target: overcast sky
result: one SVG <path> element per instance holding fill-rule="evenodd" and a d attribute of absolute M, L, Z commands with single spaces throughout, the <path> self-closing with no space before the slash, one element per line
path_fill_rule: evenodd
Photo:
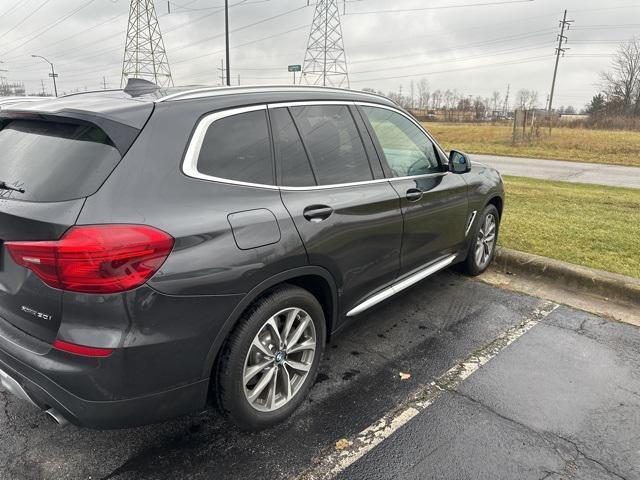
<path fill-rule="evenodd" d="M 570 49 L 560 63 L 554 104 L 582 107 L 596 91 L 599 71 L 606 69 L 618 43 L 640 34 L 640 2 L 631 0 L 560 0 L 504 1 L 499 5 L 485 5 L 495 0 L 347 0 L 342 26 L 352 88 L 370 87 L 388 92 L 402 86 L 406 93 L 411 80 L 427 79 L 431 89 L 456 89 L 466 95 L 489 96 L 495 89 L 504 94 L 510 83 L 512 95 L 521 88 L 537 90 L 543 104 L 550 88 L 558 23 L 565 8 L 569 11 L 568 18 L 576 21 L 568 33 Z M 102 88 L 104 76 L 108 87 L 119 87 L 129 5 L 129 0 L 0 0 L 0 70 L 9 82 L 24 82 L 29 92 L 40 91 L 43 80 L 47 91 L 52 90 L 47 63 L 30 55 L 43 55 L 56 65 L 59 92 Z M 288 64 L 302 63 L 314 10 L 305 0 L 230 0 L 231 48 L 231 68 L 234 84 L 239 73 L 243 84 L 286 83 L 292 80 L 286 69 Z M 166 0 L 157 0 L 155 4 L 175 84 L 217 84 L 224 47 L 224 16 L 218 8 L 224 0 L 175 0 L 168 15 Z"/>

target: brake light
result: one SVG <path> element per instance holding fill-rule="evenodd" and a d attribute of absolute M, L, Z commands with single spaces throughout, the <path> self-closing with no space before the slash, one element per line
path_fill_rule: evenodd
<path fill-rule="evenodd" d="M 113 351 L 112 349 L 99 348 L 93 347 L 89 347 L 70 343 L 59 340 L 55 340 L 52 346 L 57 349 L 63 351 L 71 353 L 78 355 L 90 357 L 107 357 L 111 355 Z"/>
<path fill-rule="evenodd" d="M 152 227 L 140 225 L 113 224 L 109 225 L 77 226 L 71 228 L 58 241 L 7 241 L 5 245 L 16 263 L 30 269 L 47 284 L 55 288 L 71 291 L 89 293 L 114 293 L 133 289 L 143 284 L 159 269 L 173 248 L 174 239 L 166 233 Z"/>

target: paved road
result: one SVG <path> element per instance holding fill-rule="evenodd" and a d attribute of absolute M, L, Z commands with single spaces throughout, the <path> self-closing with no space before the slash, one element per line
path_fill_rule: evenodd
<path fill-rule="evenodd" d="M 257 434 L 243 434 L 222 421 L 215 413 L 207 412 L 152 426 L 127 430 L 100 432 L 53 426 L 37 411 L 5 394 L 0 394 L 0 479 L 78 478 L 105 479 L 219 479 L 294 478 L 311 468 L 311 474 L 323 478 L 322 461 L 334 454 L 336 439 L 354 439 L 383 415 L 405 404 L 412 394 L 454 367 L 474 352 L 490 351 L 494 357 L 457 385 L 451 383 L 429 406 L 355 463 L 337 474 L 341 478 L 370 480 L 379 478 L 496 479 L 577 478 L 581 479 L 640 478 L 640 329 L 560 306 L 508 346 L 500 349 L 492 347 L 505 331 L 511 331 L 549 302 L 506 291 L 446 271 L 430 278 L 360 319 L 329 347 L 310 400 L 285 425 Z M 399 372 L 411 373 L 410 379 L 400 380 Z"/>
<path fill-rule="evenodd" d="M 505 175 L 521 176 L 535 178 L 557 180 L 571 182 L 596 184 L 634 188 L 640 188 L 640 167 L 627 167 L 623 166 L 588 163 L 501 156 L 472 154 L 470 159 L 486 164 L 495 168 Z"/>

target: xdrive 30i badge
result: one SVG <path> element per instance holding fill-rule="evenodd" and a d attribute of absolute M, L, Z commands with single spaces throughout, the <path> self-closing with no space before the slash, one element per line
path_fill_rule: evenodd
<path fill-rule="evenodd" d="M 21 308 L 22 311 L 37 318 L 41 318 L 45 320 L 50 320 L 52 319 L 52 315 L 44 313 L 38 311 L 23 305 Z"/>

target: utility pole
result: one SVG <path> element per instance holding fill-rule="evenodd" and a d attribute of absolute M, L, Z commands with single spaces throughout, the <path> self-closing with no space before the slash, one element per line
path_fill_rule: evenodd
<path fill-rule="evenodd" d="M 240 79 L 240 74 L 238 74 L 237 77 L 237 85 L 239 86 L 241 84 Z"/>
<path fill-rule="evenodd" d="M 509 103 L 508 105 L 510 90 L 510 84 L 508 84 L 507 91 L 505 97 L 503 109 L 503 117 L 505 117 L 506 118 L 508 113 Z"/>
<path fill-rule="evenodd" d="M 560 55 L 564 56 L 566 50 L 568 49 L 562 46 L 567 43 L 567 37 L 564 35 L 565 29 L 569 29 L 571 24 L 575 21 L 571 20 L 567 20 L 567 11 L 565 8 L 563 18 L 560 22 L 560 33 L 558 37 L 558 45 L 556 48 L 556 57 L 555 64 L 548 105 L 549 128 L 549 132 L 551 132 L 552 124 L 552 119 L 551 121 L 553 99 Z"/>
<path fill-rule="evenodd" d="M 225 85 L 225 74 L 224 61 L 222 58 L 220 62 L 221 66 L 217 69 L 220 70 L 220 77 L 221 85 Z"/>
<path fill-rule="evenodd" d="M 103 89 L 106 90 L 107 90 L 107 87 L 106 78 L 107 77 L 103 76 Z"/>
<path fill-rule="evenodd" d="M 228 13 L 229 7 L 228 0 L 225 0 L 225 32 L 226 54 L 226 68 L 227 66 L 226 75 L 226 85 L 231 87 L 230 57 L 229 34 L 229 22 Z"/>
<path fill-rule="evenodd" d="M 44 82 L 41 78 L 42 94 L 42 96 L 45 96 L 45 89 Z"/>

